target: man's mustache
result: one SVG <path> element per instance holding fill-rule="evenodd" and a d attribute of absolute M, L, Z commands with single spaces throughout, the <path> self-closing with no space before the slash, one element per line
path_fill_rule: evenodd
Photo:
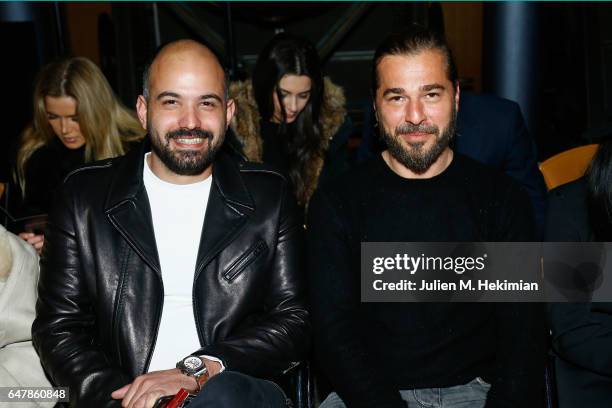
<path fill-rule="evenodd" d="M 421 133 L 438 134 L 439 130 L 437 126 L 433 125 L 423 125 L 425 124 L 416 125 L 409 123 L 405 123 L 396 127 L 395 132 L 396 135 L 410 134 L 415 133 Z"/>
<path fill-rule="evenodd" d="M 174 138 L 185 137 L 210 138 L 213 139 L 213 132 L 199 128 L 189 129 L 182 128 L 172 131 L 168 132 L 166 135 L 166 139 L 169 140 Z"/>

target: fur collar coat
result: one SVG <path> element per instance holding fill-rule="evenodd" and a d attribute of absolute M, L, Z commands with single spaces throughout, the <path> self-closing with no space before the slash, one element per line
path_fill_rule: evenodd
<path fill-rule="evenodd" d="M 337 136 L 346 119 L 345 98 L 342 88 L 334 84 L 327 76 L 324 80 L 324 95 L 320 118 L 323 141 L 324 157 L 317 158 L 311 162 L 308 170 L 309 178 L 304 200 L 297 201 L 308 201 L 316 188 L 324 165 L 325 159 L 330 157 L 334 150 L 340 147 L 345 147 L 346 139 L 341 143 L 333 143 L 339 141 Z M 263 141 L 260 132 L 260 116 L 255 99 L 251 79 L 243 82 L 235 82 L 230 85 L 230 97 L 236 102 L 236 112 L 231 123 L 231 128 L 238 142 L 241 146 L 242 153 L 247 161 L 261 162 L 263 154 Z M 346 134 L 341 136 L 348 139 Z"/>

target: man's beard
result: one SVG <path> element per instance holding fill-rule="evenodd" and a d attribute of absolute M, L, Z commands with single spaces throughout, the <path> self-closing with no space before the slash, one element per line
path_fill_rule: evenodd
<path fill-rule="evenodd" d="M 451 115 L 451 118 L 447 126 L 441 134 L 438 127 L 434 125 L 414 125 L 410 123 L 405 123 L 398 126 L 395 130 L 394 135 L 389 134 L 381 124 L 380 128 L 380 133 L 382 138 L 386 144 L 389 152 L 394 158 L 407 168 L 416 174 L 424 174 L 436 161 L 449 145 L 454 136 L 456 125 L 456 109 L 453 103 Z M 434 143 L 427 151 L 425 148 L 425 142 L 408 143 L 411 149 L 406 148 L 402 143 L 401 139 L 401 135 L 411 133 L 427 133 L 432 134 L 436 137 Z"/>
<path fill-rule="evenodd" d="M 216 139 L 211 131 L 198 128 L 194 129 L 188 129 L 182 128 L 166 133 L 164 138 L 165 142 L 155 134 L 151 134 L 150 138 L 153 151 L 160 159 L 169 170 L 178 175 L 190 176 L 202 174 L 212 163 L 223 142 L 224 134 L 222 130 Z M 170 141 L 176 137 L 193 137 L 204 138 L 208 144 L 208 148 L 200 150 L 180 149 L 170 149 Z"/>

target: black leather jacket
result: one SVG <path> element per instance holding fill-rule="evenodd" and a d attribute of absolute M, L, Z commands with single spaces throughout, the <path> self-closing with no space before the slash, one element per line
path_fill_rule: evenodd
<path fill-rule="evenodd" d="M 57 386 L 70 386 L 71 406 L 119 406 L 110 396 L 111 392 L 132 381 L 134 377 L 147 371 L 155 344 L 163 303 L 164 292 L 148 200 L 142 177 L 144 152 L 149 147 L 144 143 L 142 149 L 134 149 L 127 156 L 91 164 L 70 174 L 63 186 L 64 191 L 51 216 L 42 257 L 36 320 L 33 325 L 33 341 L 46 371 Z M 304 287 L 302 264 L 302 229 L 291 193 L 284 178 L 262 165 L 237 162 L 220 153 L 213 167 L 213 181 L 198 255 L 193 292 L 193 308 L 201 349 L 193 352 L 219 357 L 228 369 L 268 379 L 279 374 L 300 359 L 309 342 L 310 326 L 304 300 Z"/>

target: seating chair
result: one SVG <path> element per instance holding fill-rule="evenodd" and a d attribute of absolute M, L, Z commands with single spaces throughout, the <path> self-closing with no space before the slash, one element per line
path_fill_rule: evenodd
<path fill-rule="evenodd" d="M 545 369 L 545 408 L 558 408 L 558 401 L 556 383 L 554 365 L 554 357 L 550 352 L 547 356 L 547 363 Z"/>
<path fill-rule="evenodd" d="M 295 408 L 310 408 L 314 407 L 314 389 L 310 364 L 307 360 L 301 362 L 295 367 L 279 378 L 275 380 L 283 389 L 288 397 L 293 401 Z"/>
<path fill-rule="evenodd" d="M 540 163 L 539 168 L 543 175 L 548 190 L 573 181 L 583 176 L 598 148 L 598 144 L 590 144 L 583 146 L 573 148 L 560 153 Z"/>

